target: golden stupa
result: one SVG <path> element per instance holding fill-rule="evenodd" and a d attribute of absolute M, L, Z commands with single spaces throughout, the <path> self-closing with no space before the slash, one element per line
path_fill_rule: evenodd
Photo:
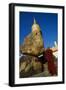
<path fill-rule="evenodd" d="M 32 29 L 30 34 L 26 37 L 25 38 L 23 43 L 20 48 L 20 51 L 23 53 L 34 55 L 40 55 L 38 54 L 42 53 L 44 47 L 43 43 L 42 34 L 40 28 L 41 27 L 37 24 L 35 19 L 34 18 L 34 22 L 31 29 Z"/>
<path fill-rule="evenodd" d="M 40 31 L 40 27 L 36 22 L 35 18 L 34 17 L 34 22 L 32 26 L 32 33 L 35 29 L 36 30 Z"/>

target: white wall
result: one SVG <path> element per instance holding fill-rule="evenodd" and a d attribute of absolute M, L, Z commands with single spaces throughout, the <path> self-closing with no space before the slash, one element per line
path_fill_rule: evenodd
<path fill-rule="evenodd" d="M 34 3 L 38 4 L 36 3 L 40 4 L 55 5 L 65 5 L 66 7 L 65 2 L 66 0 L 0 0 L 0 90 L 5 90 L 6 89 L 10 90 L 13 89 L 18 90 L 18 89 L 22 90 L 23 88 L 24 90 L 28 89 L 26 90 L 30 89 L 34 90 L 35 89 L 41 90 L 39 89 L 46 90 L 50 90 L 48 89 L 53 90 L 63 90 L 61 89 L 65 90 L 66 84 L 60 85 L 50 85 L 42 86 L 38 87 L 40 86 L 36 86 L 32 87 L 34 86 L 28 87 L 22 87 L 16 88 L 12 88 L 8 86 L 8 34 L 9 28 L 8 30 L 9 24 L 8 19 L 9 21 L 8 14 L 8 4 L 12 2 L 19 3 L 17 2 L 22 3 L 30 3 L 34 4 L 32 3 L 36 4 Z"/>

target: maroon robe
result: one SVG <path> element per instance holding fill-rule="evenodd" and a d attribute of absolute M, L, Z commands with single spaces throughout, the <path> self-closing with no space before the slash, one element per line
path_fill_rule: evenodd
<path fill-rule="evenodd" d="M 53 57 L 52 50 L 51 49 L 47 49 L 44 53 L 44 57 L 47 61 L 48 63 L 48 69 L 52 76 L 53 75 L 57 73 L 56 66 L 54 63 L 54 58 Z"/>

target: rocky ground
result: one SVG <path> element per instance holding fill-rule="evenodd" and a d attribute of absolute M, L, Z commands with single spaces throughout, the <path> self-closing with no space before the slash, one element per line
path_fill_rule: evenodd
<path fill-rule="evenodd" d="M 19 67 L 20 71 L 19 73 L 20 77 L 20 78 L 31 77 L 44 77 L 51 76 L 51 74 L 49 72 L 48 67 L 48 63 L 46 62 L 44 62 L 44 64 L 41 63 L 39 59 L 40 58 L 34 57 L 36 56 L 24 55 L 26 56 L 22 56 L 20 59 L 20 67 L 19 65 L 20 69 Z M 57 64 L 57 60 L 55 60 L 55 64 Z"/>

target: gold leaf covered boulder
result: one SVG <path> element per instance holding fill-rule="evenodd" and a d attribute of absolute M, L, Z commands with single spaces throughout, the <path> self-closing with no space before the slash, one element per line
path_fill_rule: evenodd
<path fill-rule="evenodd" d="M 37 24 L 35 19 L 34 18 L 34 22 L 32 26 L 32 32 L 26 37 L 25 38 L 23 43 L 20 47 L 20 52 L 23 53 L 34 55 L 38 55 L 43 52 L 44 48 L 42 36 L 41 29 L 40 31 L 40 26 Z"/>

